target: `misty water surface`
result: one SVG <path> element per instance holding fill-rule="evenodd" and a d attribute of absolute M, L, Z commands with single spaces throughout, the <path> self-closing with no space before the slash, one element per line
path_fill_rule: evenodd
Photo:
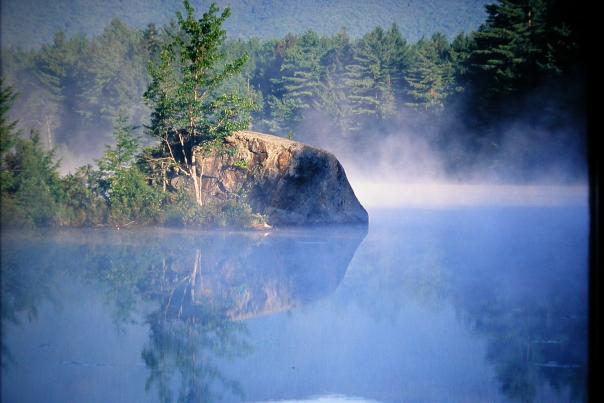
<path fill-rule="evenodd" d="M 370 211 L 370 228 L 278 229 L 272 232 L 204 232 L 173 230 L 76 230 L 29 233 L 4 232 L 2 238 L 2 402 L 285 401 L 474 402 L 526 401 L 561 402 L 585 400 L 587 320 L 587 269 L 588 213 L 586 205 L 574 206 L 380 210 Z"/>

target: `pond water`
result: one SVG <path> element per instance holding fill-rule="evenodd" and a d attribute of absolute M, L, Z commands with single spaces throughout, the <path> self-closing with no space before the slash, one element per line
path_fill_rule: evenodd
<path fill-rule="evenodd" d="M 65 230 L 33 233 L 7 232 L 2 233 L 2 402 L 211 402 L 215 401 L 286 402 L 526 402 L 584 401 L 587 364 L 588 214 L 587 205 L 540 207 L 505 207 L 373 210 L 368 228 L 277 229 L 271 232 L 201 232 L 163 229 L 130 230 Z"/>

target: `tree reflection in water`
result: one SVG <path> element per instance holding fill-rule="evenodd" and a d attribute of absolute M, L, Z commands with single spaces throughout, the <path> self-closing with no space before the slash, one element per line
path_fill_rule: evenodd
<path fill-rule="evenodd" d="M 587 357 L 587 311 L 585 302 L 577 299 L 577 289 L 567 282 L 551 288 L 547 294 L 539 296 L 539 292 L 527 299 L 517 299 L 503 298 L 502 290 L 467 294 L 463 301 L 462 314 L 474 331 L 486 336 L 487 342 L 487 359 L 493 365 L 502 393 L 512 401 L 525 402 L 534 402 L 539 388 L 550 387 L 557 396 L 567 396 L 568 401 L 586 401 Z"/>
<path fill-rule="evenodd" d="M 57 268 L 52 262 L 46 259 L 49 249 L 49 244 L 40 239 L 40 242 L 28 245 L 26 251 L 6 239 L 3 233 L 0 264 L 1 306 L 1 366 L 3 371 L 14 365 L 15 361 L 8 347 L 5 343 L 5 334 L 9 326 L 20 326 L 24 320 L 33 321 L 38 317 L 38 306 L 44 301 L 50 301 L 56 304 L 58 300 L 55 296 L 56 285 L 53 271 Z"/>
<path fill-rule="evenodd" d="M 32 234 L 2 234 L 2 332 L 13 326 L 27 326 L 26 320 L 36 320 L 43 302 L 62 303 L 61 285 L 82 284 L 101 292 L 118 331 L 126 331 L 129 325 L 144 326 L 149 336 L 136 347 L 146 368 L 146 390 L 162 402 L 234 400 L 244 395 L 241 385 L 222 370 L 225 359 L 239 360 L 253 348 L 246 319 L 287 311 L 329 295 L 338 287 L 356 250 L 366 235 L 366 230 L 280 230 L 266 236 L 262 233 L 200 233 L 181 231 L 62 231 Z M 586 278 L 574 254 L 567 254 L 564 248 L 577 248 L 571 243 L 547 250 L 558 250 L 556 257 L 546 261 L 541 255 L 520 248 L 527 240 L 518 235 L 518 245 L 508 245 L 505 249 L 522 250 L 527 259 L 517 260 L 507 253 L 481 260 L 485 249 L 479 236 L 474 244 L 461 236 L 458 246 L 448 237 L 442 240 L 432 234 L 409 231 L 405 235 L 370 238 L 356 258 L 355 268 L 345 284 L 351 298 L 373 317 L 397 318 L 397 311 L 413 302 L 424 308 L 425 322 L 432 319 L 431 312 L 452 308 L 486 346 L 486 360 L 494 370 L 495 379 L 505 400 L 524 402 L 560 400 L 585 401 L 586 357 Z M 10 349 L 2 339 L 2 365 L 10 370 Z M 546 271 L 532 262 L 551 262 Z"/>
<path fill-rule="evenodd" d="M 450 231 L 444 231 L 451 222 L 451 212 L 428 216 L 442 221 L 445 225 L 426 229 L 426 219 L 406 221 L 408 231 L 376 231 L 374 237 L 369 237 L 356 258 L 355 275 L 348 278 L 346 286 L 358 301 L 359 305 L 377 321 L 383 318 L 394 320 L 405 307 L 415 304 L 421 306 L 428 321 L 432 313 L 452 307 L 458 318 L 486 344 L 486 360 L 494 370 L 495 381 L 505 400 L 521 402 L 546 401 L 585 401 L 587 372 L 587 267 L 584 235 L 571 212 L 551 210 L 522 221 L 522 225 L 512 226 L 515 218 L 506 215 L 496 224 L 510 226 L 503 229 L 493 226 L 504 235 L 492 236 L 492 223 L 485 229 L 481 225 L 481 215 L 472 216 L 475 220 L 467 220 L 465 215 L 459 214 L 460 221 Z"/>
<path fill-rule="evenodd" d="M 25 314 L 34 321 L 37 307 L 46 299 L 61 299 L 60 293 L 53 291 L 53 284 L 61 281 L 61 275 L 101 289 L 112 312 L 117 331 L 124 331 L 127 325 L 143 322 L 149 328 L 149 336 L 140 354 L 149 372 L 146 391 L 157 390 L 161 402 L 179 401 L 188 402 L 214 401 L 223 397 L 219 391 L 225 391 L 233 397 L 243 397 L 243 391 L 239 383 L 223 374 L 218 364 L 225 359 L 235 359 L 251 351 L 245 319 L 287 310 L 333 292 L 341 280 L 356 249 L 366 234 L 366 228 L 341 230 L 292 230 L 270 235 L 259 233 L 203 233 L 164 230 L 152 231 L 60 231 L 43 234 L 4 234 L 2 258 L 2 328 L 15 323 Z M 2 364 L 11 354 L 3 343 Z"/>
<path fill-rule="evenodd" d="M 150 270 L 154 275 L 146 279 L 152 282 L 153 286 L 145 286 L 141 289 L 149 299 L 159 303 L 159 307 L 146 315 L 145 320 L 149 327 L 149 339 L 144 348 L 141 355 L 150 373 L 146 383 L 147 391 L 156 386 L 161 402 L 172 402 L 174 391 L 178 402 L 209 402 L 217 399 L 211 386 L 219 381 L 221 387 L 240 397 L 244 394 L 238 382 L 224 376 L 214 362 L 216 358 L 236 358 L 249 351 L 250 347 L 246 339 L 247 331 L 244 323 L 234 321 L 226 315 L 225 310 L 216 308 L 209 300 L 194 301 L 195 289 L 202 262 L 200 248 L 192 248 L 188 254 L 182 252 L 177 256 L 163 257 L 161 265 Z"/>

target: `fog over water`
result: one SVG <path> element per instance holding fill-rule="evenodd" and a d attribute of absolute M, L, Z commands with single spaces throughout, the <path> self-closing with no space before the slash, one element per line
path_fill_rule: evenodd
<path fill-rule="evenodd" d="M 294 139 L 331 151 L 340 160 L 357 197 L 369 212 L 369 227 L 279 228 L 266 232 L 234 231 L 202 231 L 149 228 L 135 230 L 87 229 L 28 231 L 3 231 L 1 252 L 2 284 L 2 401 L 171 402 L 386 402 L 415 401 L 546 402 L 586 401 L 587 349 L 588 232 L 589 212 L 581 136 L 563 152 L 552 138 L 542 148 L 534 147 L 540 136 L 501 142 L 503 148 L 490 159 L 473 159 L 469 150 L 439 148 L 433 131 L 395 130 L 380 138 L 373 132 L 364 144 L 326 135 L 319 119 Z M 469 164 L 464 170 L 450 170 L 451 152 Z"/>
<path fill-rule="evenodd" d="M 337 147 L 326 146 L 334 150 L 335 155 L 339 155 L 355 194 L 363 205 L 368 208 L 439 208 L 485 206 L 549 206 L 586 205 L 589 191 L 585 173 L 585 161 L 580 152 L 554 155 L 543 162 L 544 170 L 536 176 L 534 168 L 523 173 L 516 160 L 498 161 L 498 165 L 486 169 L 478 168 L 474 171 L 465 171 L 462 175 L 447 172 L 442 155 L 425 145 L 407 143 L 403 140 L 400 144 L 393 142 L 388 152 L 377 152 L 372 160 L 368 162 Z"/>
<path fill-rule="evenodd" d="M 2 401 L 99 401 L 184 401 L 317 402 L 481 401 L 522 402 L 584 401 L 587 354 L 587 267 L 588 211 L 584 202 L 561 205 L 459 206 L 455 208 L 369 208 L 369 228 L 283 228 L 268 232 L 153 230 L 63 230 L 38 233 L 4 232 L 2 238 L 3 373 Z"/>
<path fill-rule="evenodd" d="M 589 214 L 584 117 L 562 104 L 582 97 L 580 90 L 575 95 L 546 102 L 545 91 L 527 97 L 530 108 L 512 119 L 492 119 L 491 133 L 470 132 L 472 116 L 461 114 L 455 104 L 436 119 L 403 105 L 385 126 L 352 133 L 337 132 L 321 111 L 304 110 L 292 138 L 333 153 L 341 163 L 357 198 L 369 213 L 369 226 L 277 227 L 265 231 L 103 227 L 14 230 L 2 228 L 0 249 L 2 328 L 0 401 L 12 402 L 316 402 L 587 402 L 588 260 Z M 63 175 L 100 157 L 110 129 L 94 127 L 83 130 L 80 143 L 56 143 Z M 371 126 L 359 118 L 359 127 Z M 143 136 L 143 145 L 153 141 Z"/>
<path fill-rule="evenodd" d="M 354 149 L 346 140 L 331 143 L 318 129 L 295 139 L 332 151 L 340 160 L 356 195 L 369 212 L 369 227 L 277 228 L 270 232 L 178 230 L 150 228 L 135 230 L 81 229 L 2 233 L 2 400 L 26 402 L 105 401 L 306 402 L 436 402 L 449 401 L 538 402 L 586 401 L 587 347 L 588 232 L 589 214 L 580 145 L 542 160 L 540 175 L 511 158 L 516 153 L 506 152 L 491 166 L 481 159 L 464 175 L 449 173 L 443 152 L 424 137 L 405 131 Z"/>

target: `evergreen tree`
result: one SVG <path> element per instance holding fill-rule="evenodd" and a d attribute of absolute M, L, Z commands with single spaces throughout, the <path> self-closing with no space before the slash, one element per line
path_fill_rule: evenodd
<path fill-rule="evenodd" d="M 63 223 L 73 226 L 98 225 L 105 223 L 107 220 L 107 206 L 101 187 L 100 171 L 96 170 L 89 164 L 88 164 L 77 169 L 75 173 L 65 175 L 61 180 L 62 196 L 62 202 L 64 205 L 64 212 Z"/>
<path fill-rule="evenodd" d="M 82 96 L 84 92 L 82 88 L 84 82 L 81 78 L 81 66 L 87 58 L 86 50 L 89 42 L 81 35 L 68 39 L 61 31 L 55 35 L 52 45 L 42 47 L 35 60 L 35 74 L 37 82 L 43 93 L 31 100 L 31 106 L 44 115 L 39 126 L 44 132 L 49 148 L 56 144 L 74 140 L 73 137 L 79 126 L 78 112 L 81 111 L 83 102 Z"/>
<path fill-rule="evenodd" d="M 575 58 L 579 57 L 575 35 L 566 23 L 566 13 L 560 13 L 561 3 L 554 0 L 501 0 L 486 7 L 488 15 L 486 22 L 471 37 L 470 55 L 466 60 L 462 79 L 468 92 L 466 96 L 468 106 L 466 113 L 477 119 L 477 124 L 488 125 L 506 117 L 517 116 L 520 110 L 526 110 L 529 96 L 538 88 L 550 93 L 544 97 L 549 103 L 566 101 L 560 98 L 560 94 L 568 91 L 567 86 L 575 80 L 565 76 L 576 63 Z M 566 109 L 574 107 L 570 104 Z"/>
<path fill-rule="evenodd" d="M 144 48 L 147 52 L 152 61 L 157 62 L 161 51 L 160 33 L 154 23 L 149 23 L 143 32 L 143 44 Z"/>
<path fill-rule="evenodd" d="M 12 121 L 9 117 L 9 112 L 16 98 L 13 88 L 9 86 L 5 86 L 4 78 L 0 76 L 0 169 L 3 174 L 5 172 L 5 168 L 2 164 L 4 163 L 5 157 L 14 146 L 19 134 L 17 127 L 18 121 Z M 0 184 L 5 184 L 6 180 L 2 180 Z"/>
<path fill-rule="evenodd" d="M 454 70 L 457 83 L 461 83 L 464 77 L 467 73 L 468 64 L 467 63 L 471 53 L 472 37 L 462 32 L 455 37 L 451 43 L 449 49 L 450 60 Z"/>
<path fill-rule="evenodd" d="M 402 101 L 406 95 L 407 84 L 404 78 L 406 72 L 409 68 L 412 61 L 412 52 L 410 47 L 402 36 L 397 25 L 393 24 L 389 30 L 385 34 L 385 41 L 384 52 L 381 56 L 387 75 L 390 79 L 390 85 L 392 88 L 392 92 L 398 102 Z"/>
<path fill-rule="evenodd" d="M 145 99 L 152 110 L 150 132 L 161 141 L 165 155 L 171 159 L 175 171 L 189 177 L 193 183 L 197 205 L 202 205 L 202 187 L 203 171 L 198 172 L 198 167 L 204 167 L 196 161 L 195 146 L 206 150 L 212 146 L 222 146 L 224 138 L 234 131 L 249 128 L 249 112 L 254 106 L 250 99 L 239 95 L 233 91 L 225 94 L 219 91 L 226 80 L 241 71 L 248 58 L 241 57 L 229 63 L 224 63 L 221 53 L 221 49 L 226 33 L 221 27 L 230 14 L 228 7 L 219 15 L 217 6 L 213 3 L 201 19 L 197 20 L 189 1 L 184 1 L 185 15 L 177 13 L 178 32 L 171 41 L 163 46 L 159 63 L 150 67 L 152 81 L 145 94 Z"/>
<path fill-rule="evenodd" d="M 352 108 L 348 98 L 348 88 L 346 84 L 346 66 L 352 62 L 353 54 L 353 47 L 347 32 L 343 30 L 335 36 L 333 46 L 324 55 L 321 60 L 322 70 L 321 86 L 319 94 L 320 100 L 320 109 L 334 125 L 338 132 L 345 135 L 351 132 L 354 125 Z"/>
<path fill-rule="evenodd" d="M 19 137 L 19 133 L 16 129 L 17 122 L 9 119 L 8 114 L 16 96 L 11 87 L 5 87 L 2 79 L 0 79 L 0 193 L 2 214 L 1 219 L 2 225 L 15 225 L 19 226 L 48 225 L 53 224 L 56 219 L 60 192 L 59 177 L 53 151 L 45 151 L 41 146 L 37 133 L 32 133 L 31 139 L 24 139 Z"/>
<path fill-rule="evenodd" d="M 544 63 L 545 37 L 548 29 L 546 25 L 546 2 L 542 0 L 500 0 L 496 3 L 486 6 L 488 16 L 487 20 L 473 36 L 474 44 L 470 61 L 472 69 L 486 90 L 486 96 L 491 97 L 511 94 L 534 84 L 539 75 L 540 63 Z"/>
<path fill-rule="evenodd" d="M 295 40 L 295 45 L 288 48 L 285 52 L 280 70 L 280 77 L 273 79 L 273 83 L 280 87 L 276 93 L 282 93 L 281 97 L 270 101 L 275 109 L 274 117 L 277 121 L 277 126 L 284 129 L 293 129 L 304 117 L 305 111 L 319 108 L 319 96 L 321 72 L 320 62 L 322 49 L 318 35 L 314 31 L 309 31 Z"/>
<path fill-rule="evenodd" d="M 395 115 L 396 109 L 396 100 L 393 82 L 400 84 L 401 71 L 406 67 L 406 59 L 405 44 L 396 33 L 398 29 L 394 26 L 387 34 L 380 26 L 364 36 L 354 47 L 354 54 L 352 62 L 345 67 L 346 71 L 345 78 L 349 93 L 348 97 L 352 108 L 352 114 L 356 116 L 356 131 L 364 125 L 372 122 L 381 122 Z"/>
<path fill-rule="evenodd" d="M 116 120 L 114 131 L 115 146 L 106 146 L 106 150 L 102 158 L 97 161 L 98 166 L 101 173 L 108 177 L 114 176 L 116 172 L 126 169 L 133 165 L 140 146 L 137 138 L 134 132 L 135 128 L 128 123 L 128 119 L 122 114 Z"/>
<path fill-rule="evenodd" d="M 416 45 L 416 59 L 413 65 L 410 69 L 406 77 L 409 87 L 409 94 L 412 99 L 409 105 L 428 111 L 439 111 L 444 108 L 447 100 L 457 89 L 455 81 L 455 72 L 451 57 L 449 50 L 449 45 L 443 34 L 436 34 L 429 40 L 422 39 Z"/>
<path fill-rule="evenodd" d="M 100 192 L 107 202 L 109 209 L 110 221 L 115 224 L 127 224 L 131 222 L 147 223 L 157 220 L 160 214 L 161 204 L 161 197 L 158 191 L 153 187 L 148 186 L 145 176 L 135 163 L 136 158 L 139 151 L 139 142 L 134 132 L 135 128 L 130 125 L 124 115 L 120 115 L 116 121 L 114 130 L 115 146 L 107 146 L 104 156 L 97 161 L 99 169 L 98 182 Z"/>
<path fill-rule="evenodd" d="M 10 186 L 4 189 L 3 196 L 8 198 L 9 210 L 4 212 L 4 218 L 11 220 L 9 224 L 33 226 L 48 226 L 59 222 L 59 209 L 62 195 L 57 163 L 54 157 L 54 151 L 45 151 L 41 145 L 38 133 L 32 132 L 30 138 L 26 139 L 18 138 L 15 143 L 14 151 L 5 155 L 5 167 L 12 175 Z M 3 208 L 7 206 L 3 200 Z"/>
<path fill-rule="evenodd" d="M 4 215 L 10 210 L 13 203 L 9 191 L 14 187 L 14 175 L 9 166 L 7 157 L 12 152 L 20 132 L 16 129 L 17 125 L 17 121 L 11 121 L 8 115 L 11 107 L 15 100 L 16 96 L 11 87 L 4 84 L 4 79 L 0 76 L 0 195 L 2 206 L 0 210 L 0 214 Z M 1 222 L 5 221 L 3 216 Z"/>
<path fill-rule="evenodd" d="M 148 113 L 143 104 L 139 101 L 148 83 L 146 68 L 149 59 L 147 45 L 153 48 L 154 44 L 145 43 L 141 33 L 131 30 L 120 20 L 114 19 L 99 36 L 95 37 L 90 43 L 88 52 L 89 56 L 85 63 L 82 80 L 85 80 L 84 91 L 86 105 L 81 105 L 78 111 L 83 118 L 87 119 L 89 124 L 109 129 L 121 110 L 140 121 L 144 113 Z"/>

